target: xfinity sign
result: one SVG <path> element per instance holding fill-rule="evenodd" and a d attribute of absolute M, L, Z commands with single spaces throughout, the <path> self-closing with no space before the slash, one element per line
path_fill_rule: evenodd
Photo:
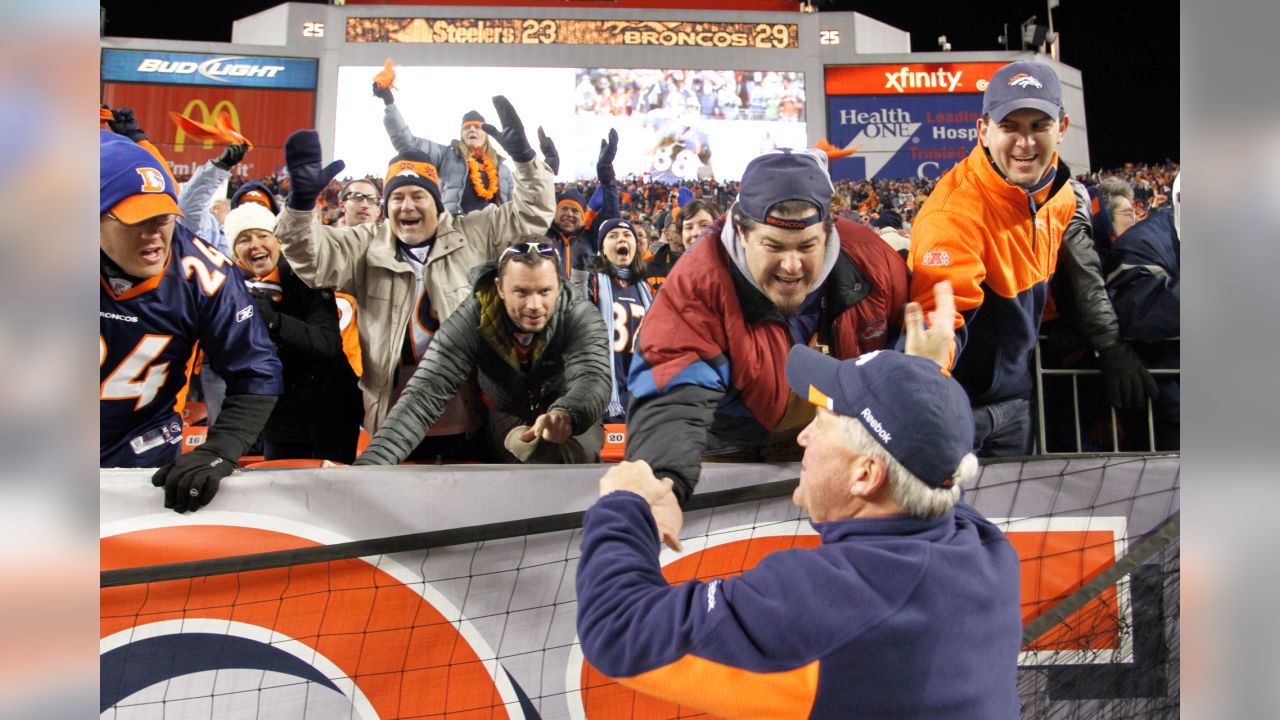
<path fill-rule="evenodd" d="M 196 72 L 209 79 L 222 83 L 231 82 L 230 78 L 243 77 L 260 77 L 273 78 L 286 68 L 282 65 L 262 65 L 254 63 L 238 63 L 233 61 L 245 59 L 241 57 L 219 57 L 199 63 L 188 61 L 169 61 L 159 58 L 144 58 L 137 68 L 138 73 L 181 74 L 190 74 Z"/>
<path fill-rule="evenodd" d="M 102 76 L 103 81 L 288 89 L 315 89 L 318 63 L 315 59 L 297 58 L 211 55 L 205 54 L 103 49 Z"/>
<path fill-rule="evenodd" d="M 909 89 L 936 89 L 947 92 L 955 92 L 961 81 L 963 70 L 952 73 L 942 67 L 931 72 L 921 71 L 913 71 L 909 66 L 904 66 L 895 71 L 884 73 L 886 80 L 884 88 L 894 90 L 899 93 L 903 93 Z"/>

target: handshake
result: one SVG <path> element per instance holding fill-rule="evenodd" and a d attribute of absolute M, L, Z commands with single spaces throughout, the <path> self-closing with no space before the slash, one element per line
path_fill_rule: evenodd
<path fill-rule="evenodd" d="M 600 496 L 617 491 L 629 491 L 638 494 L 648 502 L 656 524 L 659 540 L 673 550 L 679 552 L 683 549 L 679 537 L 683 522 L 683 515 L 673 488 L 674 482 L 669 478 L 657 479 L 649 465 L 643 461 L 618 463 L 600 479 Z"/>

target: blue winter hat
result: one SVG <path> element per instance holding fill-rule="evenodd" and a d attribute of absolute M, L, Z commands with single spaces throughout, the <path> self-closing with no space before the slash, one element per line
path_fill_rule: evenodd
<path fill-rule="evenodd" d="M 259 180 L 252 180 L 243 184 L 230 198 L 230 205 L 233 209 L 238 207 L 246 201 L 256 202 L 268 208 L 274 214 L 280 214 L 279 203 L 271 189 L 266 184 Z"/>
<path fill-rule="evenodd" d="M 1040 110 L 1057 120 L 1062 108 L 1062 92 L 1059 79 L 1052 67 L 1045 64 L 1026 60 L 1011 63 L 999 69 L 992 77 L 983 95 L 983 114 L 989 116 L 991 122 L 1000 122 L 1011 112 L 1025 107 Z"/>
<path fill-rule="evenodd" d="M 915 476 L 933 488 L 950 488 L 953 484 L 953 474 L 967 453 L 972 452 L 973 420 L 968 396 L 958 382 L 944 375 L 938 365 L 930 360 L 889 350 L 870 352 L 853 359 L 841 361 L 804 346 L 794 346 L 788 355 L 785 376 L 793 391 L 813 404 L 840 415 L 857 419 L 887 452 Z"/>
<path fill-rule="evenodd" d="M 555 199 L 557 208 L 562 204 L 569 202 L 575 204 L 578 208 L 579 212 L 585 213 L 587 202 L 581 193 L 571 185 L 565 188 L 562 192 L 556 195 Z"/>
<path fill-rule="evenodd" d="M 632 223 L 623 218 L 611 218 L 602 223 L 597 236 L 596 243 L 596 252 L 602 251 L 603 245 L 603 241 L 610 231 L 618 227 L 623 227 L 631 231 L 638 245 L 640 241 L 640 235 Z"/>
<path fill-rule="evenodd" d="M 182 215 L 177 203 L 173 180 L 154 155 L 128 138 L 106 131 L 100 131 L 100 215 L 110 212 L 124 224 L 135 225 L 157 216 L 168 214 Z"/>
<path fill-rule="evenodd" d="M 892 209 L 886 209 L 878 215 L 878 217 L 872 222 L 872 226 L 878 229 L 888 227 L 901 230 L 903 226 L 903 220 L 901 215 L 896 211 Z"/>

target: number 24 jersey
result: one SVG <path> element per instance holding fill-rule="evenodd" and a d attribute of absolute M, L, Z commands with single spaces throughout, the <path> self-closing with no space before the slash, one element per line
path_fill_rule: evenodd
<path fill-rule="evenodd" d="M 203 349 L 213 370 L 226 381 L 228 394 L 279 395 L 282 391 L 280 364 L 264 324 L 256 318 L 241 273 L 227 257 L 178 225 L 174 230 L 169 259 L 162 273 L 118 294 L 100 275 L 100 463 L 102 467 L 152 467 L 171 462 L 179 452 L 182 428 L 178 411 L 197 344 Z"/>

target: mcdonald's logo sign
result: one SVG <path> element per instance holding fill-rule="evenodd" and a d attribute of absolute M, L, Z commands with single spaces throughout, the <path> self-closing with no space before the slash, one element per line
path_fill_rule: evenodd
<path fill-rule="evenodd" d="M 205 102 L 198 97 L 188 102 L 181 114 L 188 119 L 210 126 L 215 126 L 218 115 L 225 109 L 229 117 L 231 126 L 238 132 L 242 132 L 240 120 L 236 106 L 230 101 L 225 99 L 217 102 L 211 110 Z M 186 133 L 179 127 L 175 136 L 174 151 L 180 153 L 185 149 Z M 213 139 L 203 141 L 203 146 L 205 150 L 213 148 Z M 195 116 L 191 113 L 198 111 L 199 117 Z"/>

